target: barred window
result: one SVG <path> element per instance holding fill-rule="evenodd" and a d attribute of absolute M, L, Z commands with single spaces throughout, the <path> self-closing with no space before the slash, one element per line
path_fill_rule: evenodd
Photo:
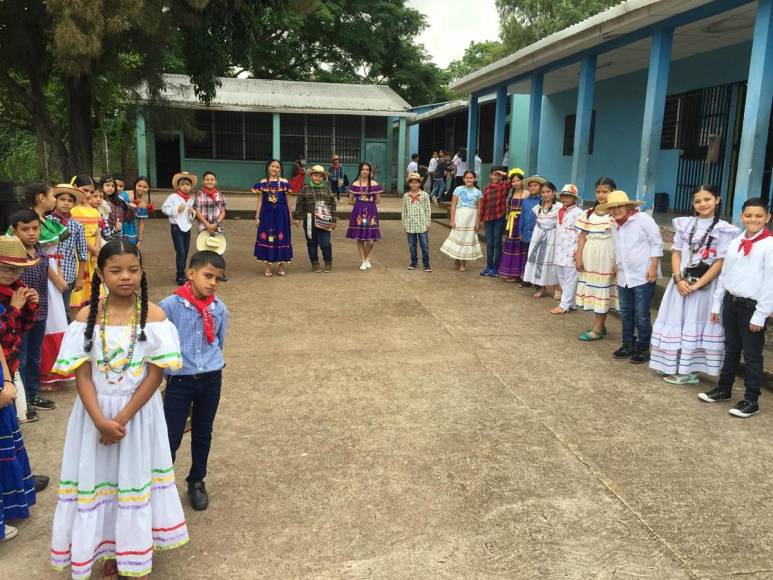
<path fill-rule="evenodd" d="M 245 160 L 250 160 L 265 161 L 272 157 L 273 141 L 273 115 L 270 113 L 250 113 L 245 113 Z"/>
<path fill-rule="evenodd" d="M 192 124 L 194 129 L 192 135 L 187 135 L 185 139 L 185 155 L 187 158 L 210 159 L 214 158 L 212 148 L 213 144 L 212 135 L 212 112 L 208 110 L 194 110 Z"/>
<path fill-rule="evenodd" d="M 358 163 L 361 159 L 362 117 L 340 115 L 335 117 L 335 133 L 334 152 L 340 156 L 342 163 Z"/>
<path fill-rule="evenodd" d="M 227 112 L 219 111 L 214 113 L 214 158 L 218 159 L 239 160 L 244 159 L 244 138 L 243 113 L 239 112 Z"/>
<path fill-rule="evenodd" d="M 281 116 L 280 145 L 282 156 L 285 160 L 294 160 L 301 155 L 305 155 L 305 119 L 303 114 L 285 114 Z"/>
<path fill-rule="evenodd" d="M 333 145 L 335 126 L 335 118 L 331 115 L 306 115 L 307 138 L 306 159 L 312 162 L 327 162 L 331 157 L 333 153 Z"/>

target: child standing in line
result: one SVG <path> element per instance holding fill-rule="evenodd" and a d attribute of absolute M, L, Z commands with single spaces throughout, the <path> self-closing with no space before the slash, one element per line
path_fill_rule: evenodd
<path fill-rule="evenodd" d="M 137 238 L 137 227 L 134 215 L 135 205 L 124 190 L 120 189 L 114 178 L 110 176 L 103 176 L 100 180 L 98 189 L 102 190 L 109 205 L 109 213 L 108 222 L 115 234 L 119 236 L 127 237 L 131 242 L 136 244 Z"/>
<path fill-rule="evenodd" d="M 740 218 L 746 230 L 730 242 L 713 297 L 710 320 L 715 324 L 721 323 L 724 329 L 725 358 L 721 370 L 717 387 L 711 391 L 698 394 L 702 400 L 709 403 L 729 400 L 742 353 L 746 365 L 744 381 L 746 390 L 743 399 L 728 412 L 736 417 L 747 418 L 759 412 L 758 401 L 764 379 L 763 351 L 767 319 L 773 312 L 773 237 L 767 227 L 771 217 L 766 201 L 759 198 L 750 198 L 744 203 Z"/>
<path fill-rule="evenodd" d="M 455 259 L 455 268 L 461 272 L 466 272 L 466 261 L 479 259 L 483 255 L 481 249 L 477 233 L 481 224 L 480 219 L 482 215 L 482 192 L 474 186 L 475 180 L 475 173 L 471 170 L 466 170 L 463 175 L 463 185 L 456 187 L 452 196 L 450 217 L 452 228 L 448 237 L 441 247 L 442 252 Z"/>
<path fill-rule="evenodd" d="M 12 231 L 22 242 L 29 257 L 38 261 L 35 265 L 25 269 L 21 275 L 21 282 L 37 291 L 39 302 L 34 325 L 22 338 L 19 350 L 20 374 L 24 385 L 28 408 L 43 410 L 52 410 L 56 408 L 56 402 L 40 397 L 40 374 L 42 350 L 49 307 L 48 285 L 49 275 L 49 259 L 39 243 L 41 232 L 41 224 L 39 216 L 32 210 L 20 210 L 11 216 Z M 39 193 L 40 203 L 53 205 L 55 201 L 50 187 L 42 183 L 47 188 L 44 193 Z M 35 187 L 40 191 L 39 183 L 27 187 Z"/>
<path fill-rule="evenodd" d="M 84 197 L 80 204 L 71 209 L 71 217 L 83 227 L 88 253 L 87 259 L 84 261 L 80 276 L 81 283 L 80 288 L 74 287 L 70 297 L 69 307 L 79 309 L 88 304 L 91 293 L 90 285 L 96 266 L 96 260 L 102 245 L 102 232 L 105 221 L 100 214 L 99 207 L 101 203 L 101 192 L 92 188 L 91 192 L 81 186 L 79 189 L 84 193 Z"/>
<path fill-rule="evenodd" d="M 141 249 L 144 236 L 145 222 L 149 219 L 152 206 L 150 203 L 150 184 L 147 177 L 139 176 L 135 182 L 132 191 L 132 197 L 136 206 L 135 213 L 135 217 L 137 221 L 137 232 L 138 236 L 136 246 Z"/>
<path fill-rule="evenodd" d="M 431 222 L 431 207 L 429 194 L 421 189 L 422 177 L 417 171 L 408 175 L 408 183 L 409 191 L 403 195 L 401 217 L 403 227 L 407 235 L 410 258 L 409 270 L 415 270 L 418 264 L 417 241 L 420 245 L 422 254 L 422 264 L 425 272 L 431 272 L 429 253 L 429 229 Z"/>
<path fill-rule="evenodd" d="M 381 239 L 378 210 L 377 206 L 380 202 L 383 189 L 377 182 L 372 179 L 373 169 L 370 163 L 362 161 L 358 169 L 358 177 L 349 188 L 349 204 L 354 206 L 351 213 L 349 226 L 346 235 L 347 239 L 356 240 L 358 252 L 361 262 L 360 270 L 369 270 L 372 266 L 369 257 L 374 247 L 376 241 Z"/>
<path fill-rule="evenodd" d="M 284 264 L 292 261 L 293 255 L 290 226 L 291 222 L 288 200 L 289 184 L 287 180 L 282 177 L 282 166 L 280 160 L 272 159 L 267 163 L 264 178 L 253 186 L 252 192 L 257 194 L 256 220 L 257 236 L 254 252 L 255 259 L 264 262 L 264 276 L 273 277 L 272 264 L 278 262 L 277 275 L 281 277 L 286 275 Z"/>
<path fill-rule="evenodd" d="M 561 189 L 560 198 L 562 206 L 559 210 L 556 239 L 555 264 L 561 290 L 561 299 L 560 304 L 551 310 L 551 314 L 563 314 L 576 310 L 575 301 L 578 278 L 578 272 L 576 266 L 576 257 L 579 232 L 576 226 L 577 219 L 584 213 L 578 205 L 579 196 L 577 186 L 573 184 L 567 184 Z"/>
<path fill-rule="evenodd" d="M 619 310 L 616 280 L 614 246 L 611 218 L 607 213 L 602 214 L 597 211 L 598 205 L 606 203 L 609 193 L 617 189 L 614 179 L 603 177 L 595 182 L 596 201 L 593 207 L 578 218 L 576 225 L 580 232 L 576 258 L 576 266 L 579 273 L 576 302 L 579 309 L 595 311 L 595 319 L 593 327 L 583 332 L 578 338 L 582 341 L 593 341 L 603 339 L 607 334 L 606 319 L 609 308 Z"/>
<path fill-rule="evenodd" d="M 55 219 L 70 231 L 70 236 L 58 243 L 55 253 L 60 256 L 58 263 L 60 273 L 67 284 L 67 288 L 62 294 L 68 320 L 69 322 L 69 307 L 72 292 L 83 289 L 85 266 L 89 257 L 89 249 L 87 244 L 85 231 L 80 222 L 72 217 L 72 209 L 83 202 L 83 193 L 78 189 L 66 184 L 60 184 L 53 189 L 56 200 L 56 206 L 50 218 Z"/>
<path fill-rule="evenodd" d="M 190 243 L 190 232 L 195 214 L 193 206 L 195 200 L 191 193 L 198 180 L 197 176 L 188 172 L 179 172 L 172 178 L 172 185 L 176 192 L 169 195 L 162 206 L 162 212 L 169 218 L 171 235 L 176 257 L 176 282 L 178 286 L 185 283 L 185 270 Z"/>
<path fill-rule="evenodd" d="M 545 295 L 547 287 L 555 287 L 559 283 L 555 260 L 556 229 L 558 222 L 558 213 L 561 206 L 556 200 L 556 187 L 551 181 L 545 181 L 541 188 L 541 203 L 531 209 L 536 221 L 529 246 L 527 262 L 524 273 L 523 281 L 539 287 L 533 298 L 540 298 Z M 537 183 L 535 177 L 527 179 L 531 191 L 532 184 Z M 554 299 L 560 300 L 560 290 L 554 290 Z"/>
<path fill-rule="evenodd" d="M 181 365 L 178 332 L 159 307 L 149 302 L 146 276 L 142 269 L 141 255 L 135 245 L 120 237 L 106 243 L 98 255 L 90 306 L 82 310 L 67 331 L 55 369 L 64 375 L 75 372 L 78 395 L 69 418 L 62 459 L 58 502 L 54 516 L 50 559 L 56 571 L 72 566 L 73 577 L 88 577 L 96 563 L 103 559 L 102 577 L 147 576 L 152 570 L 153 550 L 170 550 L 188 542 L 188 533 L 180 499 L 177 492 L 162 402 L 158 390 L 165 368 L 179 369 Z M 100 278 L 109 291 L 105 300 L 99 301 Z"/>
<path fill-rule="evenodd" d="M 116 234 L 120 236 L 120 232 L 116 230 L 116 226 L 115 217 L 112 212 L 113 208 L 110 202 L 111 196 L 115 195 L 115 182 L 113 177 L 108 175 L 103 175 L 98 181 L 95 193 L 92 197 L 92 204 L 99 211 L 101 216 L 105 223 L 102 229 L 102 237 L 104 241 L 112 239 Z M 95 205 L 98 199 L 100 205 Z"/>
<path fill-rule="evenodd" d="M 622 323 L 623 343 L 612 355 L 617 359 L 629 359 L 632 364 L 646 364 L 650 359 L 650 342 L 652 329 L 650 311 L 657 279 L 660 275 L 660 259 L 663 254 L 663 243 L 659 228 L 651 216 L 638 210 L 641 201 L 630 200 L 625 192 L 617 190 L 610 193 L 605 204 L 601 204 L 596 208 L 600 212 L 608 212 L 614 221 L 613 226 L 618 291 Z"/>
<path fill-rule="evenodd" d="M 713 293 L 731 242 L 739 233 L 738 228 L 719 218 L 721 205 L 719 190 L 711 185 L 703 185 L 694 190 L 692 200 L 696 217 L 681 217 L 673 219 L 674 235 L 671 263 L 673 275 L 661 302 L 652 333 L 650 368 L 664 375 L 665 382 L 678 385 L 695 384 L 701 382 L 696 373 L 701 372 L 718 377 L 724 356 L 722 326 L 710 322 Z"/>
<path fill-rule="evenodd" d="M 314 165 L 310 171 L 310 184 L 304 185 L 298 196 L 293 214 L 294 224 L 303 228 L 307 244 L 307 248 L 313 271 L 317 273 L 323 272 L 328 273 L 332 271 L 332 232 L 335 228 L 337 223 L 336 210 L 337 201 L 336 196 L 326 182 L 327 174 L 322 165 Z M 321 248 L 324 262 L 324 270 L 320 267 L 319 254 Z"/>
<path fill-rule="evenodd" d="M 480 272 L 480 276 L 499 277 L 498 273 L 502 254 L 502 239 L 504 234 L 506 222 L 506 205 L 510 184 L 504 179 L 508 174 L 500 167 L 492 167 L 490 175 L 490 183 L 484 188 L 482 201 L 481 218 L 484 225 L 487 243 L 486 268 Z"/>
<path fill-rule="evenodd" d="M 218 282 L 225 273 L 225 262 L 222 256 L 212 251 L 199 251 L 192 256 L 186 274 L 189 280 L 173 294 L 161 301 L 160 306 L 181 337 L 182 368 L 165 370 L 167 383 L 163 405 L 168 431 L 169 444 L 173 463 L 183 437 L 187 416 L 192 415 L 191 451 L 192 463 L 187 479 L 190 504 L 196 511 L 208 508 L 208 494 L 204 482 L 207 472 L 207 462 L 211 445 L 213 425 L 220 398 L 224 361 L 223 350 L 228 321 L 228 309 L 215 295 Z"/>
<path fill-rule="evenodd" d="M 226 214 L 226 204 L 223 196 L 217 187 L 216 174 L 210 171 L 205 171 L 202 176 L 202 188 L 196 195 L 193 207 L 196 213 L 196 217 L 198 221 L 198 232 L 206 230 L 211 234 L 223 233 L 223 224 Z"/>
<path fill-rule="evenodd" d="M 510 186 L 506 200 L 506 207 L 507 211 L 502 254 L 498 271 L 499 275 L 504 277 L 504 282 L 513 283 L 520 281 L 525 267 L 528 244 L 522 241 L 519 231 L 519 225 L 526 212 L 531 210 L 524 207 L 530 194 L 523 186 L 524 172 L 519 168 L 513 168 L 508 172 Z M 539 197 L 535 197 L 535 203 L 539 201 Z"/>

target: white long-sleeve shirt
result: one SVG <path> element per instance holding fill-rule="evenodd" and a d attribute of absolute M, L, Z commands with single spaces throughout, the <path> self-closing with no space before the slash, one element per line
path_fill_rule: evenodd
<path fill-rule="evenodd" d="M 663 256 L 663 241 L 659 228 L 651 216 L 645 213 L 639 212 L 633 215 L 619 228 L 613 219 L 612 225 L 617 267 L 617 282 L 619 286 L 631 288 L 642 285 L 647 283 L 646 275 L 652 258 L 659 258 Z M 657 277 L 662 275 L 659 263 Z"/>
<path fill-rule="evenodd" d="M 168 196 L 161 208 L 162 212 L 168 217 L 170 223 L 178 226 L 183 232 L 190 231 L 195 216 L 195 212 L 192 207 L 195 200 L 195 195 L 190 196 L 190 198 L 187 202 L 176 192 Z M 183 204 L 187 205 L 190 209 L 179 212 L 178 207 Z"/>
<path fill-rule="evenodd" d="M 752 325 L 763 326 L 766 320 L 773 312 L 773 236 L 758 241 L 753 244 L 748 255 L 744 255 L 743 251 L 739 251 L 742 241 L 746 236 L 745 231 L 730 243 L 716 287 L 713 298 L 712 313 L 719 313 L 725 294 L 729 293 L 734 296 L 758 301 L 755 311 L 750 321 Z"/>

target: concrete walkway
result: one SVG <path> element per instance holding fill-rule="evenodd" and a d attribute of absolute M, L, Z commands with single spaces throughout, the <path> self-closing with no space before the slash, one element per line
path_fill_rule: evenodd
<path fill-rule="evenodd" d="M 551 299 L 533 300 L 529 291 L 477 276 L 477 266 L 462 275 L 437 251 L 448 230 L 433 225 L 433 274 L 407 270 L 407 248 L 398 222 L 384 222 L 384 240 L 375 247 L 372 271 L 359 272 L 354 244 L 335 233 L 333 274 L 310 273 L 301 237 L 295 236 L 297 257 L 286 278 L 264 278 L 251 258 L 254 226 L 242 221 L 227 223 L 229 278 L 221 293 L 234 315 L 227 350 L 228 365 L 207 482 L 212 504 L 207 512 L 191 512 L 184 497 L 191 535 L 190 546 L 154 556 L 156 578 L 640 578 L 773 577 L 773 482 L 769 467 L 773 462 L 773 397 L 764 392 L 761 414 L 746 421 L 730 418 L 727 404 L 707 405 L 696 399 L 697 387 L 679 388 L 668 385 L 643 368 L 610 359 L 619 339 L 618 321 L 610 321 L 611 339 L 585 345 L 575 337 L 591 323 L 586 315 L 551 316 Z M 56 493 L 54 486 L 39 495 L 39 504 L 14 541 L 0 545 L 0 579 L 52 578 L 46 559 Z M 72 388 L 54 395 L 60 406 L 23 430 L 35 471 L 57 477 L 66 420 L 74 396 Z M 154 300 L 172 290 L 171 245 L 165 223 L 153 219 L 146 234 L 146 263 Z M 178 486 L 182 492 L 190 454 L 186 448 L 178 456 Z"/>

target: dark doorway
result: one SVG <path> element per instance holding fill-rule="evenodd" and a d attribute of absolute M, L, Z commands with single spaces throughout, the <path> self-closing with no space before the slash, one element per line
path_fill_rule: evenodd
<path fill-rule="evenodd" d="M 155 143 L 156 157 L 156 187 L 167 188 L 171 187 L 172 178 L 176 173 L 180 171 L 181 164 L 180 149 L 180 139 L 179 135 L 157 136 Z"/>

